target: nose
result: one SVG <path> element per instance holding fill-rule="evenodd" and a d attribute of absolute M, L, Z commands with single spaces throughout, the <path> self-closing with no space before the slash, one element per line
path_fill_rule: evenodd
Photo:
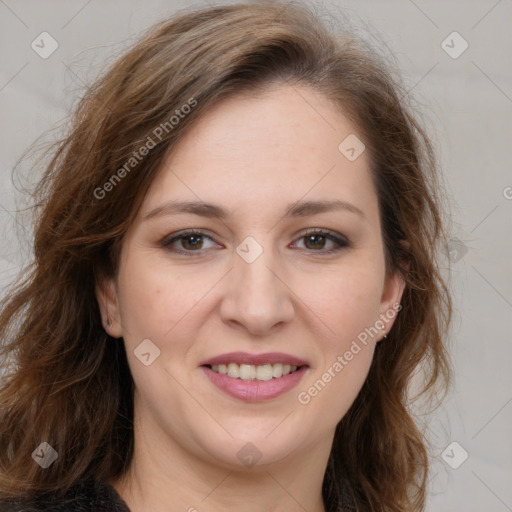
<path fill-rule="evenodd" d="M 239 328 L 243 328 L 253 335 L 263 335 L 267 334 L 278 326 L 287 324 L 294 318 L 295 312 L 293 301 L 293 293 L 286 281 L 285 272 L 279 270 L 270 250 L 263 250 L 263 252 L 256 260 L 249 263 L 237 254 L 234 254 L 233 270 L 227 276 L 228 280 L 226 292 L 223 298 L 220 310 L 223 321 Z"/>

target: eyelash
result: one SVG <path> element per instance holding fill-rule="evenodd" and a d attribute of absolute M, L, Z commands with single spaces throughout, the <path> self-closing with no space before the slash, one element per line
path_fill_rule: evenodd
<path fill-rule="evenodd" d="M 339 251 L 350 245 L 344 237 L 339 237 L 328 231 L 322 229 L 312 228 L 303 233 L 297 240 L 311 236 L 322 236 L 338 245 L 339 246 L 328 250 L 311 250 L 308 252 L 323 254 L 331 254 Z M 175 242 L 186 238 L 190 236 L 199 236 L 214 241 L 211 237 L 207 235 L 203 232 L 198 230 L 187 230 L 162 241 L 162 246 L 171 252 L 193 257 L 201 255 L 201 249 L 195 251 L 178 249 L 171 249 L 170 246 Z"/>

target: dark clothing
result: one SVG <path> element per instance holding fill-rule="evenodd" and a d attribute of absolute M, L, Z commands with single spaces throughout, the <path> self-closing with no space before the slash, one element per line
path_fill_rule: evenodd
<path fill-rule="evenodd" d="M 12 500 L 8 503 L 0 501 L 0 512 L 39 512 L 43 511 L 52 512 L 130 512 L 129 508 L 116 491 L 110 484 L 97 481 L 83 481 L 71 487 L 64 497 L 57 497 L 49 494 L 41 495 L 37 498 L 30 498 Z"/>
<path fill-rule="evenodd" d="M 117 492 L 110 484 L 98 481 L 82 481 L 71 487 L 64 497 L 57 497 L 51 494 L 41 495 L 36 498 L 12 499 L 8 503 L 0 500 L 0 512 L 39 512 L 43 511 L 48 512 L 130 512 L 130 509 Z M 337 512 L 351 512 L 357 509 L 347 502 L 337 508 Z M 168 512 L 173 512 L 170 508 Z M 328 508 L 329 512 L 333 509 Z"/>

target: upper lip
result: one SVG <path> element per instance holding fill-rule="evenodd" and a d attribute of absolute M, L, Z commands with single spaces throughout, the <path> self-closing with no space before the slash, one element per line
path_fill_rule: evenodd
<path fill-rule="evenodd" d="M 256 354 L 252 354 L 244 352 L 232 352 L 210 358 L 200 363 L 200 366 L 226 364 L 233 363 L 253 365 L 274 364 L 280 363 L 295 366 L 308 366 L 308 362 L 300 358 L 284 353 L 277 352 Z"/>

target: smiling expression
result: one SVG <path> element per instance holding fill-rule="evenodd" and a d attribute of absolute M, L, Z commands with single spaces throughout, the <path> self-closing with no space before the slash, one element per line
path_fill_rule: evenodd
<path fill-rule="evenodd" d="M 359 132 L 327 98 L 306 87 L 273 86 L 260 96 L 234 96 L 215 105 L 186 133 L 164 162 L 124 240 L 116 283 L 104 283 L 97 295 L 103 312 L 111 317 L 110 335 L 123 338 L 135 384 L 135 417 L 162 440 L 202 459 L 233 467 L 243 465 L 236 453 L 249 441 L 261 451 L 261 464 L 275 462 L 332 438 L 336 426 L 355 399 L 369 371 L 375 346 L 384 334 L 372 337 L 329 381 L 307 405 L 297 399 L 299 392 L 309 389 L 351 346 L 356 337 L 400 301 L 404 283 L 396 275 L 387 277 L 377 197 L 366 151 L 352 162 L 337 148 L 346 137 Z M 137 347 L 145 340 L 146 363 L 142 363 Z"/>

